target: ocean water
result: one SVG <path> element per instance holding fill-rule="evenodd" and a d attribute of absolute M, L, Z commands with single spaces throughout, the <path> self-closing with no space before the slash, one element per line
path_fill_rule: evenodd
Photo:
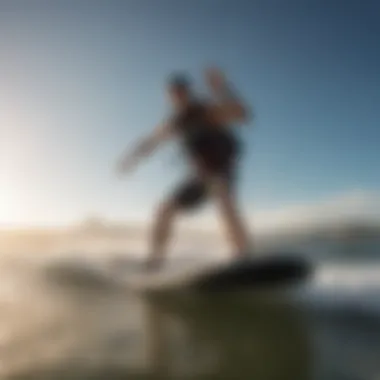
<path fill-rule="evenodd" d="M 373 243 L 354 247 L 363 256 L 345 254 L 346 247 L 325 244 L 323 251 L 330 250 L 328 254 L 319 256 L 313 253 L 317 248 L 311 244 L 302 248 L 316 262 L 316 273 L 309 283 L 286 292 L 281 297 L 257 296 L 254 292 L 247 294 L 200 296 L 190 294 L 150 299 L 132 294 L 110 270 L 110 263 L 122 265 L 132 270 L 139 264 L 137 258 L 109 252 L 94 254 L 83 250 L 74 252 L 38 254 L 29 252 L 17 255 L 3 254 L 0 266 L 0 373 L 1 379 L 153 379 L 272 379 L 359 380 L 380 379 L 380 264 L 376 257 L 380 250 L 380 244 Z M 176 257 L 172 262 L 173 267 L 187 265 L 188 261 Z"/>

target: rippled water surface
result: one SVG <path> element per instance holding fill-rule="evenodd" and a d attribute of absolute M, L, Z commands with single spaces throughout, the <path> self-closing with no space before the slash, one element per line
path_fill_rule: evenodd
<path fill-rule="evenodd" d="M 380 377 L 380 327 L 378 322 L 380 313 L 380 267 L 375 263 L 353 264 L 319 263 L 316 277 L 308 284 L 279 299 L 268 296 L 258 297 L 254 294 L 201 296 L 186 294 L 149 299 L 132 294 L 113 277 L 105 274 L 105 263 L 97 258 L 84 260 L 79 258 L 54 258 L 34 260 L 14 257 L 3 260 L 1 268 L 0 309 L 0 373 L 2 379 L 166 379 L 283 379 L 375 379 Z"/>

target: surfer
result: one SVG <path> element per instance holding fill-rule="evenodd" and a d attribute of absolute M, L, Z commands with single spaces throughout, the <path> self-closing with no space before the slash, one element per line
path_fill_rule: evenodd
<path fill-rule="evenodd" d="M 175 74 L 170 77 L 167 86 L 168 93 L 173 109 L 173 114 L 150 134 L 141 140 L 130 153 L 122 157 L 119 163 L 118 170 L 122 173 L 132 170 L 142 158 L 148 156 L 159 146 L 173 138 L 178 138 L 184 151 L 191 170 L 185 181 L 181 184 L 161 203 L 157 213 L 152 233 L 151 251 L 146 263 L 148 268 L 157 268 L 162 264 L 171 232 L 174 219 L 179 212 L 193 209 L 201 204 L 208 198 L 212 197 L 217 203 L 235 254 L 239 257 L 244 257 L 248 252 L 249 238 L 237 206 L 237 202 L 234 190 L 237 161 L 240 155 L 240 144 L 230 126 L 247 122 L 249 113 L 247 107 L 231 88 L 222 72 L 216 68 L 210 68 L 205 71 L 205 80 L 213 98 L 209 101 L 202 100 L 196 96 L 192 88 L 191 80 L 185 74 Z"/>

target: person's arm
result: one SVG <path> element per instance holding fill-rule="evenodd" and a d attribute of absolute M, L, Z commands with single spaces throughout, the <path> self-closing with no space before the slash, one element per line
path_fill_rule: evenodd
<path fill-rule="evenodd" d="M 236 122 L 241 123 L 245 123 L 249 121 L 250 117 L 250 111 L 247 106 L 228 83 L 223 74 L 219 69 L 211 68 L 206 70 L 205 75 L 206 82 L 213 96 L 214 104 L 211 109 L 213 116 L 221 122 L 226 123 L 232 123 Z"/>
<path fill-rule="evenodd" d="M 160 125 L 154 129 L 152 133 L 147 136 L 139 141 L 136 145 L 130 152 L 123 156 L 119 163 L 118 167 L 120 172 L 125 172 L 134 168 L 138 164 L 140 160 L 152 154 L 158 147 L 160 145 L 169 140 L 173 135 L 173 130 L 172 125 L 169 121 Z"/>

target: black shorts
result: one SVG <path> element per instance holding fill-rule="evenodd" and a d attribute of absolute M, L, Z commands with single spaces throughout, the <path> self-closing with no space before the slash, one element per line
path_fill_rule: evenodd
<path fill-rule="evenodd" d="M 208 178 L 217 177 L 226 181 L 231 190 L 234 186 L 235 182 L 237 161 L 241 153 L 241 145 L 235 137 L 227 132 L 213 132 L 203 133 L 187 143 L 187 150 L 189 158 L 204 174 Z M 204 179 L 202 181 L 202 176 L 196 174 L 190 177 L 182 183 L 175 189 L 171 199 L 182 209 L 190 209 L 200 205 L 208 198 L 208 187 Z"/>
<path fill-rule="evenodd" d="M 194 176 L 190 176 L 176 187 L 171 195 L 171 201 L 175 203 L 181 210 L 191 210 L 203 204 L 208 199 L 209 191 L 206 181 L 199 176 L 195 175 Z M 230 190 L 233 191 L 235 186 L 237 170 L 235 161 L 224 162 L 224 166 L 214 167 L 209 172 L 207 176 L 211 178 L 213 177 L 225 180 Z"/>
<path fill-rule="evenodd" d="M 176 203 L 179 208 L 185 210 L 190 210 L 195 208 L 203 204 L 208 198 L 209 192 L 208 187 L 206 183 L 200 179 L 196 178 L 191 178 L 184 181 L 176 188 L 171 196 L 171 200 Z M 232 187 L 233 185 L 231 178 L 228 178 L 228 185 Z"/>

